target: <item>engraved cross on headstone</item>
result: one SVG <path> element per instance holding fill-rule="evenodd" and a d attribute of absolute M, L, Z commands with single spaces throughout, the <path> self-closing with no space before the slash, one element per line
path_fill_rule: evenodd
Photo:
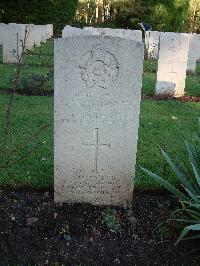
<path fill-rule="evenodd" d="M 172 74 L 171 78 L 171 82 L 173 79 L 173 75 L 176 75 L 177 73 L 176 71 L 175 73 L 173 66 L 172 67 L 172 71 L 168 73 Z"/>
<path fill-rule="evenodd" d="M 108 146 L 106 147 L 110 148 L 110 143 L 106 144 L 100 144 L 99 141 L 99 128 L 95 128 L 95 143 L 93 144 L 88 144 L 82 143 L 83 145 L 90 146 L 94 146 L 95 150 L 94 163 L 94 170 L 92 171 L 97 172 L 98 172 L 98 157 L 99 147 L 102 146 Z"/>

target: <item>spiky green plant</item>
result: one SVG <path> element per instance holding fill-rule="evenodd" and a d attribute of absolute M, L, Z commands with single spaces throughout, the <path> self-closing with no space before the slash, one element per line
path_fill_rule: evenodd
<path fill-rule="evenodd" d="M 167 153 L 161 149 L 163 156 L 173 172 L 175 173 L 179 186 L 177 187 L 173 185 L 169 182 L 163 178 L 152 172 L 144 168 L 141 169 L 168 190 L 178 197 L 182 207 L 173 212 L 170 218 L 173 220 L 181 222 L 187 225 L 183 230 L 180 236 L 174 245 L 176 245 L 182 240 L 197 238 L 200 238 L 200 134 L 198 134 L 194 140 L 184 140 L 188 156 L 189 162 L 191 166 L 190 171 L 183 163 L 181 166 L 174 163 Z M 189 232 L 193 232 L 193 236 L 187 238 L 186 236 Z"/>

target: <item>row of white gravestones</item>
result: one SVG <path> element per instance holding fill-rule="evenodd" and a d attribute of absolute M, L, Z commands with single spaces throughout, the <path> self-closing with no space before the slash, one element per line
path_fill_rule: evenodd
<path fill-rule="evenodd" d="M 189 69 L 194 72 L 196 67 L 196 61 L 198 57 L 200 46 L 199 35 L 195 34 L 179 34 L 173 33 L 151 32 L 146 32 L 146 44 L 151 58 L 156 59 L 159 57 L 157 77 L 156 88 L 156 95 L 161 95 L 178 97 L 184 95 L 185 86 L 186 70 Z M 69 26 L 66 26 L 63 31 L 63 37 L 78 36 L 98 35 L 105 36 L 121 37 L 142 42 L 142 35 L 140 31 L 125 30 L 121 29 L 97 28 L 87 27 L 83 29 L 74 28 Z M 186 45 L 180 41 L 184 35 L 189 42 L 190 46 Z M 171 46 L 173 49 L 174 53 L 172 53 Z M 165 61 L 167 62 L 167 66 L 165 65 Z M 160 40 L 162 44 L 160 46 Z M 179 56 L 180 53 L 182 53 L 180 57 Z M 174 58 L 177 54 L 177 56 L 174 60 Z"/>
<path fill-rule="evenodd" d="M 18 58 L 21 56 L 22 52 L 22 46 L 23 46 L 22 42 L 25 42 L 25 49 L 30 50 L 36 45 L 39 46 L 40 44 L 53 36 L 53 25 L 41 25 L 25 24 L 21 24 L 11 23 L 9 24 L 4 24 L 4 25 L 1 32 L 1 26 L 0 29 L 0 38 L 2 35 L 3 51 L 3 62 L 6 63 L 16 63 L 18 62 Z"/>
<path fill-rule="evenodd" d="M 199 59 L 200 61 L 200 34 L 192 34 L 182 33 L 191 37 L 190 41 L 190 45 L 188 55 L 188 64 L 187 71 L 190 72 L 194 73 L 196 69 L 196 63 Z M 151 31 L 147 31 L 145 34 L 145 42 L 146 48 L 148 51 L 148 57 L 152 59 L 157 60 L 159 56 L 159 42 L 160 38 L 163 33 L 164 32 Z"/>
<path fill-rule="evenodd" d="M 149 58 L 158 60 L 157 74 L 156 91 L 156 95 L 161 95 L 179 97 L 184 95 L 185 85 L 186 73 L 189 72 L 195 73 L 197 60 L 200 58 L 200 35 L 198 34 L 176 33 L 164 32 L 146 32 L 146 40 Z"/>
<path fill-rule="evenodd" d="M 137 42 L 129 39 L 107 36 L 90 35 L 86 36 L 75 36 L 71 37 L 54 40 L 54 63 L 55 95 L 54 100 L 55 114 L 54 157 L 55 175 L 54 179 L 55 187 L 55 202 L 86 202 L 98 205 L 116 205 L 123 206 L 131 203 L 133 192 L 133 178 L 135 174 L 135 168 L 138 132 L 140 105 L 144 50 L 142 42 Z"/>
<path fill-rule="evenodd" d="M 134 30 L 118 29 L 102 28 L 84 27 L 83 29 L 79 28 L 72 27 L 68 25 L 63 29 L 62 33 L 62 37 L 64 38 L 72 36 L 85 36 L 96 35 L 105 36 L 118 37 L 133 40 L 140 42 L 142 42 L 142 32 L 139 30 Z"/>

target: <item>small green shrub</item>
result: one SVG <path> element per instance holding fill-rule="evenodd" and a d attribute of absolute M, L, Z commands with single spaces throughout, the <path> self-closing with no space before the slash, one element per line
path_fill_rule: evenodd
<path fill-rule="evenodd" d="M 38 95 L 43 94 L 44 91 L 47 86 L 47 83 L 51 80 L 53 76 L 53 72 L 51 71 L 50 71 L 45 75 L 31 74 L 27 76 L 20 77 L 17 84 L 16 89 L 16 93 L 17 93 L 25 95 Z M 11 81 L 12 83 L 12 78 Z"/>
<path fill-rule="evenodd" d="M 200 134 L 198 133 L 194 139 L 184 140 L 188 156 L 188 159 L 191 167 L 190 168 L 185 164 L 183 163 L 176 165 L 164 150 L 161 150 L 164 157 L 171 169 L 176 175 L 178 183 L 180 188 L 174 186 L 163 178 L 150 171 L 146 169 L 142 168 L 142 170 L 163 186 L 168 190 L 178 197 L 182 207 L 173 212 L 170 218 L 176 221 L 187 224 L 187 225 L 183 230 L 179 238 L 176 243 L 177 244 L 182 240 L 190 239 L 195 238 L 200 238 L 200 182 Z M 191 231 L 194 233 L 193 236 L 185 238 L 185 236 Z"/>
<path fill-rule="evenodd" d="M 121 230 L 121 226 L 118 219 L 117 215 L 117 211 L 113 209 L 107 209 L 104 211 L 102 211 L 102 215 L 105 223 L 107 227 L 111 232 L 115 232 L 116 233 L 120 231 Z"/>

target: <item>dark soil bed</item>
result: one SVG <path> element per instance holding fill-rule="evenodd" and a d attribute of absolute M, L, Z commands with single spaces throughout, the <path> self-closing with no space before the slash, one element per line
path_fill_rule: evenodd
<path fill-rule="evenodd" d="M 179 230 L 170 222 L 165 223 L 156 229 L 159 223 L 166 221 L 169 216 L 170 211 L 177 206 L 177 201 L 169 195 L 162 195 L 145 192 L 138 192 L 134 194 L 133 209 L 124 210 L 119 208 L 112 208 L 116 213 L 115 217 L 117 222 L 118 227 L 113 227 L 114 220 L 110 220 L 110 226 L 106 222 L 105 213 L 108 208 L 104 207 L 96 207 L 85 204 L 55 204 L 53 201 L 53 196 L 51 192 L 47 192 L 7 191 L 3 189 L 0 192 L 0 265 L 110 265 L 200 265 L 200 241 L 181 242 L 179 246 L 174 246 L 175 241 L 179 235 Z"/>

